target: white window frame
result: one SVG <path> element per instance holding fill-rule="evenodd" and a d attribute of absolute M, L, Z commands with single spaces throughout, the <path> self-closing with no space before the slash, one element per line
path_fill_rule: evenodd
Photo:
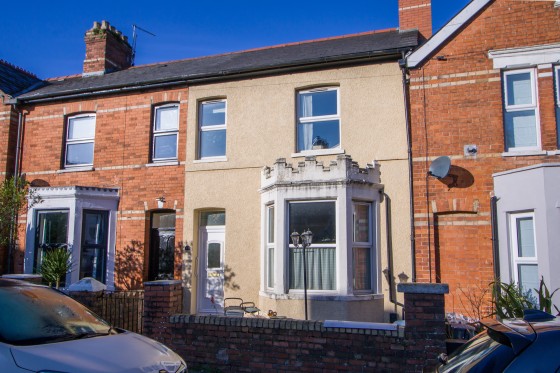
<path fill-rule="evenodd" d="M 296 102 L 296 121 L 297 119 L 296 128 L 296 154 L 317 154 L 326 153 L 330 154 L 332 151 L 341 150 L 342 134 L 341 127 L 342 127 L 340 111 L 340 87 L 336 86 L 334 87 L 323 87 L 303 90 L 297 91 Z M 298 149 L 299 139 L 299 126 L 306 123 L 321 122 L 331 121 L 333 120 L 338 120 L 339 144 L 335 147 L 323 149 Z M 308 116 L 306 117 L 300 116 L 299 109 L 299 96 L 306 93 L 325 92 L 327 91 L 336 91 L 337 93 L 336 114 L 332 115 L 314 116 Z"/>
<path fill-rule="evenodd" d="M 90 113 L 86 114 L 80 114 L 67 117 L 66 130 L 65 152 L 64 157 L 64 167 L 68 169 L 80 168 L 93 166 L 95 151 L 95 142 L 96 120 L 96 114 Z M 68 151 L 69 145 L 85 144 L 88 143 L 93 143 L 92 156 L 92 163 L 68 164 Z M 82 118 L 86 118 L 90 117 L 94 119 L 93 129 L 94 137 L 81 138 L 69 139 L 70 129 L 70 125 L 71 121 L 77 119 Z"/>
<path fill-rule="evenodd" d="M 179 138 L 180 106 L 177 102 L 172 104 L 167 104 L 156 106 L 154 109 L 153 132 L 152 143 L 152 162 L 156 163 L 161 162 L 173 161 L 178 159 L 178 146 Z M 176 144 L 175 157 L 159 158 L 155 158 L 156 152 L 156 137 L 172 135 L 176 135 Z M 176 108 L 177 114 L 177 121 L 175 129 L 169 129 L 157 130 L 157 120 L 158 116 L 157 114 L 158 110 L 167 109 L 172 107 Z"/>
<path fill-rule="evenodd" d="M 541 150 L 541 132 L 540 125 L 539 102 L 537 84 L 537 76 L 535 68 L 530 68 L 524 69 L 507 70 L 503 71 L 503 83 L 504 127 L 504 144 L 506 147 L 506 152 L 531 151 L 536 151 Z M 535 114 L 535 127 L 536 144 L 535 146 L 521 147 L 513 147 L 507 148 L 507 138 L 508 134 L 506 132 L 507 127 L 506 122 L 506 114 L 521 111 L 526 111 L 529 110 L 534 110 Z M 529 73 L 531 78 L 531 87 L 532 101 L 530 104 L 514 105 L 508 105 L 508 86 L 507 82 L 508 76 L 521 74 L 523 73 Z"/>
<path fill-rule="evenodd" d="M 554 77 L 555 97 L 555 101 L 556 123 L 556 127 L 557 131 L 556 133 L 557 139 L 556 144 L 557 142 L 557 149 L 560 149 L 560 65 L 554 65 Z"/>
<path fill-rule="evenodd" d="M 198 106 L 198 140 L 197 159 L 207 161 L 218 160 L 222 160 L 226 159 L 227 149 L 227 132 L 228 110 L 227 99 L 216 99 L 199 101 Z M 212 131 L 218 131 L 221 130 L 226 130 L 226 145 L 223 155 L 208 157 L 202 157 L 201 152 L 203 144 L 201 140 L 202 138 L 202 133 Z M 225 112 L 224 119 L 224 123 L 218 125 L 202 126 L 203 114 L 202 105 L 212 103 L 217 103 L 219 102 L 223 102 L 225 106 L 224 107 Z"/>
<path fill-rule="evenodd" d="M 374 245 L 373 236 L 374 238 L 373 223 L 373 202 L 358 201 L 354 201 L 352 205 L 352 278 L 352 285 L 354 294 L 366 293 L 370 293 L 374 292 L 375 281 L 374 272 L 375 267 Z M 369 270 L 370 280 L 370 289 L 356 289 L 355 282 L 355 273 L 356 269 L 354 259 L 354 249 L 369 249 L 370 259 L 370 266 Z M 366 206 L 368 209 L 368 241 L 363 242 L 361 241 L 356 241 L 355 233 L 356 215 L 357 217 L 356 206 Z"/>
<path fill-rule="evenodd" d="M 285 226 L 284 231 L 288 233 L 290 224 L 289 218 L 290 214 L 290 205 L 297 204 L 304 204 L 325 202 L 332 203 L 334 206 L 336 219 L 335 223 L 336 241 L 334 244 L 325 244 L 313 242 L 306 249 L 321 248 L 335 248 L 335 265 L 334 274 L 336 277 L 335 285 L 333 289 L 325 290 L 307 289 L 307 294 L 337 294 L 341 279 L 339 257 L 342 255 L 347 255 L 347 253 L 341 253 L 340 242 L 340 220 L 338 217 L 339 205 L 337 199 L 317 199 L 315 200 L 286 200 L 285 219 Z M 286 265 L 284 269 L 286 273 L 286 288 L 289 294 L 303 294 L 305 289 L 296 289 L 290 288 L 290 256 L 291 250 L 296 248 L 295 247 L 289 238 L 287 250 L 285 250 L 286 260 Z M 300 239 L 300 247 L 301 245 L 301 237 Z M 301 234 L 302 232 L 297 232 Z"/>
<path fill-rule="evenodd" d="M 512 261 L 512 277 L 515 283 L 519 284 L 518 264 L 536 265 L 538 268 L 538 249 L 536 239 L 537 238 L 536 231 L 535 216 L 534 212 L 523 212 L 521 213 L 514 213 L 510 214 L 510 238 L 511 246 L 510 250 Z M 519 257 L 518 235 L 517 226 L 517 220 L 531 217 L 533 225 L 533 229 L 535 256 L 533 257 Z"/>
<path fill-rule="evenodd" d="M 274 267 L 275 265 L 274 260 L 274 256 L 276 243 L 275 214 L 275 204 L 270 204 L 265 207 L 266 215 L 266 235 L 265 239 L 266 245 L 266 250 L 265 257 L 266 255 L 265 278 L 266 288 L 270 290 L 274 288 Z M 271 225 L 273 227 L 273 231 L 271 235 L 270 229 Z"/>

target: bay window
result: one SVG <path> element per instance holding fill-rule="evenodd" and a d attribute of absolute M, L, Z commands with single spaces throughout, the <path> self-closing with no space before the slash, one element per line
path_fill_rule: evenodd
<path fill-rule="evenodd" d="M 289 225 L 288 234 L 295 231 L 301 233 L 309 229 L 313 234 L 313 243 L 305 250 L 307 266 L 307 281 L 308 289 L 315 290 L 336 290 L 336 249 L 337 245 L 336 234 L 336 203 L 332 201 L 322 201 L 318 202 L 289 202 Z M 302 245 L 296 248 L 290 243 L 289 275 L 290 289 L 303 289 L 304 282 L 303 251 Z"/>
<path fill-rule="evenodd" d="M 353 285 L 355 291 L 370 291 L 372 288 L 372 257 L 373 246 L 371 220 L 371 203 L 356 202 L 353 206 L 353 272 L 354 270 Z"/>

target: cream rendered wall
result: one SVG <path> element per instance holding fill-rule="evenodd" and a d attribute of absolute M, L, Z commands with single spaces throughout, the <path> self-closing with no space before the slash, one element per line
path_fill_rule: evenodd
<path fill-rule="evenodd" d="M 296 136 L 296 93 L 299 89 L 320 86 L 340 86 L 341 149 L 362 167 L 376 159 L 381 165 L 381 183 L 385 185 L 385 192 L 391 197 L 395 275 L 404 272 L 410 277 L 410 238 L 408 173 L 406 132 L 401 72 L 396 62 L 296 73 L 221 83 L 193 86 L 189 87 L 185 189 L 184 242 L 192 242 L 192 252 L 185 257 L 184 283 L 191 286 L 190 311 L 196 310 L 196 277 L 192 277 L 197 257 L 198 212 L 202 209 L 226 209 L 226 249 L 225 260 L 233 275 L 230 287 L 225 289 L 226 296 L 238 296 L 259 303 L 261 260 L 260 174 L 262 167 L 273 164 L 277 158 L 286 158 L 288 163 L 303 161 L 303 156 L 294 156 Z M 205 162 L 196 160 L 197 138 L 197 102 L 213 98 L 227 98 L 227 161 Z M 382 269 L 386 267 L 386 244 L 385 205 L 381 204 L 380 225 Z M 388 300 L 388 284 L 383 276 L 380 288 L 385 294 L 385 311 L 394 310 Z M 335 154 L 317 157 L 319 161 L 336 158 Z"/>

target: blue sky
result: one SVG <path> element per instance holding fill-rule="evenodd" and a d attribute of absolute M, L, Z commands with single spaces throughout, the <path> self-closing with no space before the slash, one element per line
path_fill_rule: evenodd
<path fill-rule="evenodd" d="M 0 58 L 25 69 L 42 78 L 54 77 L 81 73 L 85 50 L 83 36 L 86 30 L 92 27 L 93 21 L 106 20 L 126 35 L 132 44 L 132 24 L 136 25 L 153 33 L 155 37 L 140 31 L 137 38 L 136 65 L 195 57 L 314 39 L 388 28 L 398 27 L 397 0 L 354 0 L 346 1 L 324 0 L 290 0 L 274 1 L 260 0 L 216 1 L 210 2 L 190 0 L 145 1 L 101 0 L 93 2 L 81 2 L 74 0 L 30 0 L 23 5 L 16 1 L 8 1 L 2 7 L 4 16 L 0 25 Z M 432 0 L 434 30 L 438 29 L 467 4 L 470 0 Z"/>

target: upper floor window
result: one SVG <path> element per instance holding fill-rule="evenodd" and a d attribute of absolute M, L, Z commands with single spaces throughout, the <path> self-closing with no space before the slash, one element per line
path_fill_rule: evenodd
<path fill-rule="evenodd" d="M 297 152 L 336 148 L 340 147 L 340 125 L 339 102 L 339 91 L 338 87 L 307 90 L 298 92 L 297 99 Z"/>
<path fill-rule="evenodd" d="M 67 127 L 65 161 L 65 167 L 89 166 L 93 165 L 95 134 L 96 117 L 95 114 L 88 114 L 73 116 L 68 118 Z"/>
<path fill-rule="evenodd" d="M 179 104 L 172 104 L 170 105 L 164 105 L 155 108 L 154 116 L 153 137 L 153 141 L 152 160 L 156 162 L 159 161 L 173 160 L 177 159 L 179 118 Z"/>
<path fill-rule="evenodd" d="M 199 142 L 198 159 L 222 157 L 226 156 L 226 115 L 227 101 L 223 99 L 221 100 L 216 100 L 200 102 L 199 107 Z"/>
<path fill-rule="evenodd" d="M 504 72 L 504 121 L 505 141 L 506 151 L 511 151 L 540 150 L 540 136 L 538 104 L 535 73 L 535 69 L 524 69 Z"/>

